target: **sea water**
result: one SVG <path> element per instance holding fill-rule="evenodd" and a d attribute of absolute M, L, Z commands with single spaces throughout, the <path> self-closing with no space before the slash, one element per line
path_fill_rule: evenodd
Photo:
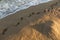
<path fill-rule="evenodd" d="M 1 19 L 9 15 L 13 14 L 18 11 L 26 9 L 32 6 L 33 6 L 43 3 L 44 3 L 52 0 L 1 0 L 0 3 L 0 19 Z"/>

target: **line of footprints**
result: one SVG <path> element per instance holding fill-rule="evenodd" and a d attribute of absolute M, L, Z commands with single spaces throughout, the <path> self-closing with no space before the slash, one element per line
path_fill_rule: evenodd
<path fill-rule="evenodd" d="M 41 12 L 36 12 L 38 13 L 33 12 L 27 16 L 30 17 L 35 14 L 39 15 Z M 5 35 L 6 31 L 7 33 L 8 28 L 6 28 L 2 31 L 2 35 Z M 54 8 L 52 7 L 57 5 L 57 2 L 49 7 L 52 9 Z M 43 13 L 48 12 L 50 11 L 50 9 L 46 9 L 42 11 L 45 12 Z M 23 21 L 25 19 L 22 17 L 20 17 L 20 20 Z M 20 22 L 17 22 L 16 26 L 20 25 Z M 59 11 L 60 11 L 60 10 L 59 9 Z"/>

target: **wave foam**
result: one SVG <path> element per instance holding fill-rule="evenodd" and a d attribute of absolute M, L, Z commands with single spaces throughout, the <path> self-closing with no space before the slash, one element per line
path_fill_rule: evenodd
<path fill-rule="evenodd" d="M 1 1 L 0 2 L 0 19 L 12 14 L 13 14 L 18 11 L 21 10 L 28 8 L 31 6 L 33 6 L 37 5 L 41 3 L 44 3 L 52 0 L 3 0 Z"/>

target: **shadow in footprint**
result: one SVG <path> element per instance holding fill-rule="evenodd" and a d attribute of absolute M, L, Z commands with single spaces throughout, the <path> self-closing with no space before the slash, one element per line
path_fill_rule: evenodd
<path fill-rule="evenodd" d="M 2 33 L 3 36 L 6 32 L 8 28 L 5 28 Z"/>
<path fill-rule="evenodd" d="M 33 15 L 29 14 L 28 17 L 31 17 Z"/>
<path fill-rule="evenodd" d="M 17 22 L 15 26 L 21 25 L 20 24 L 20 22 Z M 22 22 L 23 18 L 23 17 L 21 17 L 20 19 Z"/>
<path fill-rule="evenodd" d="M 32 12 L 32 16 L 33 15 L 36 13 Z"/>
<path fill-rule="evenodd" d="M 60 9 L 58 9 L 58 12 L 60 12 Z"/>
<path fill-rule="evenodd" d="M 32 13 L 27 16 L 30 17 L 36 13 L 34 12 L 32 12 Z"/>
<path fill-rule="evenodd" d="M 44 35 L 47 35 L 45 36 L 49 37 L 49 33 L 51 33 L 52 27 L 53 22 L 51 20 L 47 21 L 44 23 L 37 24 L 32 27 Z"/>
<path fill-rule="evenodd" d="M 50 9 L 45 9 L 44 11 L 45 13 L 50 11 Z"/>
<path fill-rule="evenodd" d="M 40 14 L 40 12 L 37 12 L 37 14 Z"/>
<path fill-rule="evenodd" d="M 20 25 L 20 22 L 17 22 L 16 26 Z"/>
<path fill-rule="evenodd" d="M 19 18 L 22 20 L 23 20 L 23 17 Z"/>

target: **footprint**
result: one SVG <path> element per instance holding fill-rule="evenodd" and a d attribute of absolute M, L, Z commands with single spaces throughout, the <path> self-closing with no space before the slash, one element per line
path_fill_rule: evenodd
<path fill-rule="evenodd" d="M 29 14 L 28 17 L 31 17 L 33 15 Z"/>
<path fill-rule="evenodd" d="M 59 11 L 60 13 L 60 10 L 58 10 Z"/>
<path fill-rule="evenodd" d="M 43 11 L 46 12 L 46 10 Z"/>
<path fill-rule="evenodd" d="M 29 14 L 28 17 L 30 17 L 36 13 L 32 12 L 32 14 Z"/>
<path fill-rule="evenodd" d="M 54 5 L 56 6 L 58 3 L 57 1 Z"/>
<path fill-rule="evenodd" d="M 20 23 L 19 21 L 16 25 L 16 26 L 20 25 Z"/>
<path fill-rule="evenodd" d="M 36 13 L 32 12 L 32 16 L 33 15 Z"/>
<path fill-rule="evenodd" d="M 22 20 L 23 20 L 23 17 L 19 18 Z"/>
<path fill-rule="evenodd" d="M 57 10 L 60 12 L 60 9 Z"/>
<path fill-rule="evenodd" d="M 6 29 L 8 28 L 5 28 L 2 33 L 3 36 L 6 32 L 8 30 Z"/>
<path fill-rule="evenodd" d="M 55 7 L 51 7 L 52 11 L 54 8 Z"/>
<path fill-rule="evenodd" d="M 40 12 L 37 12 L 37 14 L 40 14 Z"/>
<path fill-rule="evenodd" d="M 49 12 L 51 10 L 49 9 L 45 9 L 44 12 Z"/>

